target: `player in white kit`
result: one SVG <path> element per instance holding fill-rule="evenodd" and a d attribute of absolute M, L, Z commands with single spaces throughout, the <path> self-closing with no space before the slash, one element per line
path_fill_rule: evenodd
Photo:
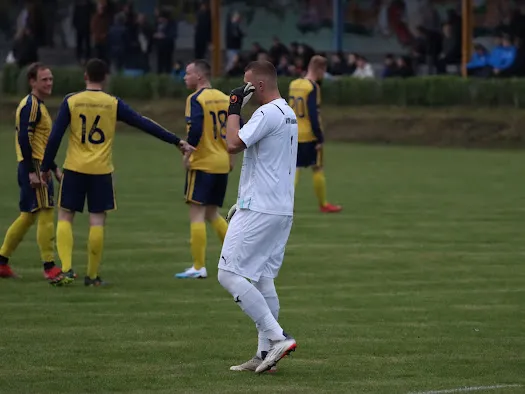
<path fill-rule="evenodd" d="M 279 93 L 275 68 L 269 61 L 257 61 L 249 64 L 245 70 L 244 85 L 233 90 L 231 94 L 226 138 L 229 152 L 233 154 L 245 151 L 241 171 L 236 212 L 231 219 L 220 256 L 218 278 L 221 285 L 228 290 L 242 310 L 255 322 L 259 337 L 257 355 L 241 365 L 231 367 L 230 370 L 246 370 L 260 373 L 273 369 L 277 362 L 296 349 L 296 341 L 285 333 L 278 322 L 279 302 L 274 283 L 282 264 L 286 245 L 293 221 L 295 171 L 296 167 L 298 130 L 296 115 Z M 247 123 L 240 129 L 240 113 L 242 107 L 253 95 L 260 105 Z"/>

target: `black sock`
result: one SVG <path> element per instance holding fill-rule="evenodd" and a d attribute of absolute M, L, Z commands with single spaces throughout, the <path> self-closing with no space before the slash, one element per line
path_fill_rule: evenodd
<path fill-rule="evenodd" d="M 263 361 L 266 357 L 268 353 L 268 351 L 261 351 L 261 358 Z"/>
<path fill-rule="evenodd" d="M 9 258 L 8 258 L 4 256 L 0 255 L 0 265 L 6 265 L 8 264 Z"/>
<path fill-rule="evenodd" d="M 55 263 L 53 262 L 44 262 L 43 267 L 44 265 L 44 270 L 46 271 L 54 267 L 55 265 Z"/>

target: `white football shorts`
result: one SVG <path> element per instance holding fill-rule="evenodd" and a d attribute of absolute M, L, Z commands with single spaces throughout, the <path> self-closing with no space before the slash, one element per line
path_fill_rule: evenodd
<path fill-rule="evenodd" d="M 240 208 L 234 215 L 229 225 L 222 249 L 219 262 L 219 269 L 232 272 L 256 282 L 262 277 L 269 278 L 276 278 L 283 262 L 285 250 L 293 222 L 293 216 L 267 214 Z"/>

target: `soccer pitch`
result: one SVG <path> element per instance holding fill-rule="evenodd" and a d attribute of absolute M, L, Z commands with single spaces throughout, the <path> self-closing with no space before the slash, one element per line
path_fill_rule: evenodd
<path fill-rule="evenodd" d="M 281 362 L 277 374 L 260 376 L 229 371 L 229 366 L 251 358 L 256 348 L 256 329 L 216 281 L 219 244 L 213 232 L 208 229 L 208 280 L 186 281 L 173 279 L 173 275 L 190 265 L 188 212 L 182 198 L 184 176 L 178 151 L 136 131 L 117 135 L 115 154 L 118 211 L 109 215 L 101 277 L 113 284 L 107 288 L 85 288 L 81 280 L 67 288 L 51 288 L 42 277 L 34 228 L 11 260 L 22 280 L 0 280 L 0 393 L 310 393 L 407 393 L 487 386 L 490 393 L 525 393 L 525 157 L 523 152 L 384 147 L 330 144 L 325 151 L 329 201 L 344 205 L 344 212 L 336 216 L 317 213 L 310 172 L 303 172 L 296 196 L 296 215 L 283 268 L 277 282 L 281 303 L 281 323 L 298 341 L 297 353 Z M 0 180 L 0 237 L 17 214 L 18 195 L 13 131 L 5 127 L 0 133 L 2 176 Z M 82 277 L 85 273 L 87 216 L 78 216 L 75 225 L 75 250 L 73 266 Z M 240 157 L 230 183 L 223 214 L 234 201 L 240 164 Z"/>

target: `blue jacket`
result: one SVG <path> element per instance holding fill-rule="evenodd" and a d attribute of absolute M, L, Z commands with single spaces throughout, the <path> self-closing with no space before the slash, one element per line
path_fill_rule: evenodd
<path fill-rule="evenodd" d="M 487 66 L 489 63 L 489 55 L 486 53 L 481 55 L 476 52 L 474 52 L 467 66 L 468 69 L 479 68 Z"/>
<path fill-rule="evenodd" d="M 508 47 L 498 46 L 493 49 L 490 54 L 489 61 L 489 65 L 495 68 L 499 69 L 504 70 L 512 66 L 514 62 L 516 55 L 516 47 L 512 46 Z"/>

